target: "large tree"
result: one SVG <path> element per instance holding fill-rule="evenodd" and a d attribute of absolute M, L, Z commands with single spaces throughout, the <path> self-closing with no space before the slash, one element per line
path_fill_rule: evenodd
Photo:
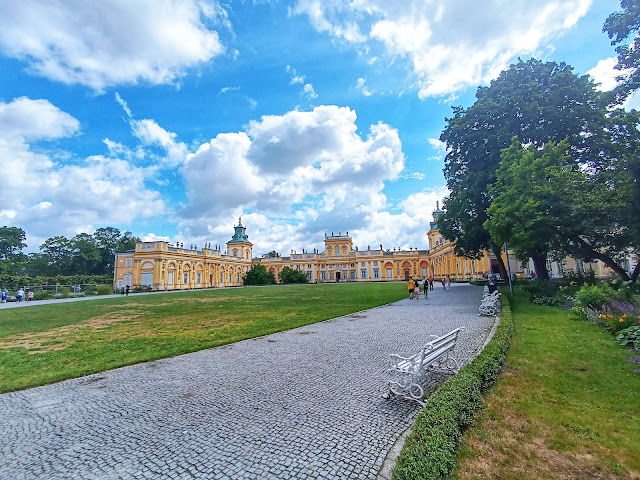
<path fill-rule="evenodd" d="M 503 274 L 505 273 L 500 254 L 501 243 L 493 241 L 484 224 L 490 218 L 487 213 L 493 199 L 487 188 L 495 183 L 502 150 L 509 147 L 512 138 L 517 135 L 522 143 L 541 147 L 548 142 L 567 139 L 574 150 L 586 158 L 596 156 L 591 133 L 602 130 L 604 119 L 604 105 L 593 84 L 587 76 L 577 76 L 568 65 L 531 59 L 526 62 L 520 60 L 505 71 L 487 87 L 480 87 L 476 94 L 476 103 L 467 109 L 455 107 L 440 138 L 447 146 L 444 172 L 450 194 L 444 201 L 445 214 L 439 218 L 438 226 L 446 238 L 456 241 L 456 253 L 468 256 L 476 255 L 483 249 L 491 249 L 497 257 Z"/>
<path fill-rule="evenodd" d="M 515 137 L 511 146 L 503 151 L 495 185 L 489 188 L 494 199 L 488 211 L 489 219 L 485 224 L 494 239 L 508 242 L 520 259 L 533 258 L 539 278 L 548 279 L 545 263 L 547 253 L 561 257 L 568 255 L 590 262 L 596 259 L 602 261 L 624 280 L 630 280 L 629 275 L 617 260 L 627 256 L 630 250 L 636 251 L 633 226 L 637 229 L 637 220 L 624 215 L 630 202 L 639 202 L 631 198 L 634 193 L 633 177 L 618 158 L 602 159 L 597 166 L 575 158 L 568 142 L 549 142 L 542 148 L 531 146 L 525 149 Z"/>
<path fill-rule="evenodd" d="M 26 233 L 21 228 L 4 226 L 0 228 L 0 260 L 7 260 L 18 254 L 24 248 L 28 246 L 25 242 L 26 238 Z"/>

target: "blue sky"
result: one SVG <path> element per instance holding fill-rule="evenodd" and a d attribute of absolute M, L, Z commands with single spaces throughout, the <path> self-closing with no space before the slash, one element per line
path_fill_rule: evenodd
<path fill-rule="evenodd" d="M 251 1 L 168 0 L 162 1 L 0 0 L 0 224 L 24 228 L 30 252 L 52 235 L 70 235 L 112 225 L 148 240 L 159 239 L 187 244 L 226 243 L 241 215 L 257 255 L 273 250 L 283 253 L 323 247 L 324 233 L 350 232 L 356 246 L 427 247 L 426 233 L 436 201 L 447 194 L 442 171 L 445 152 L 438 139 L 453 105 L 472 106 L 478 85 L 486 85 L 518 57 L 567 62 L 580 74 L 589 74 L 605 89 L 614 88 L 614 50 L 601 27 L 607 15 L 621 8 L 617 0 L 510 1 L 378 0 L 341 1 L 337 0 Z"/>

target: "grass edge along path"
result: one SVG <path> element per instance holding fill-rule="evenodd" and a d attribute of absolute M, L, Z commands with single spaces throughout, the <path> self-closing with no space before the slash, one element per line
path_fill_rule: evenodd
<path fill-rule="evenodd" d="M 417 417 L 392 473 L 393 480 L 449 479 L 456 462 L 456 452 L 462 433 L 473 421 L 474 415 L 482 400 L 482 396 L 492 386 L 500 371 L 509 348 L 513 331 L 513 321 L 509 305 L 503 301 L 501 321 L 493 337 L 480 354 L 457 374 L 444 383 L 427 401 L 424 408 Z"/>
<path fill-rule="evenodd" d="M 356 284 L 358 283 L 260 287 L 189 291 L 176 293 L 147 295 L 24 307 L 0 310 L 0 392 L 8 392 L 47 384 L 126 366 L 175 356 L 304 326 L 387 304 L 406 297 L 405 283 Z"/>
<path fill-rule="evenodd" d="M 614 337 L 604 330 L 590 323 L 572 319 L 567 311 L 557 308 L 531 304 L 523 295 L 516 295 L 512 302 L 515 332 L 504 370 L 495 386 L 483 401 L 484 407 L 479 414 L 475 425 L 464 434 L 457 458 L 458 465 L 453 477 L 459 480 L 486 479 L 640 479 L 640 376 L 632 371 L 637 367 L 626 361 L 628 351 L 618 345 Z"/>

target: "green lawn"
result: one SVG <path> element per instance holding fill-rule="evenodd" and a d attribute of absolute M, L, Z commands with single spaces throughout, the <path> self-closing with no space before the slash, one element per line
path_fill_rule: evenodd
<path fill-rule="evenodd" d="M 147 295 L 47 305 L 31 305 L 21 308 L 0 310 L 0 393 L 41 385 L 119 367 L 218 346 L 279 331 L 290 329 L 392 302 L 406 297 L 405 283 L 275 286 L 271 287 L 240 288 Z"/>
<path fill-rule="evenodd" d="M 571 319 L 568 312 L 556 308 L 533 305 L 517 294 L 512 303 L 515 332 L 503 372 L 497 384 L 484 401 L 484 408 L 475 426 L 464 435 L 455 478 L 460 480 L 477 479 L 640 479 L 640 376 L 632 371 L 639 368 L 626 361 L 627 351 L 620 347 L 609 333 L 592 324 Z"/>

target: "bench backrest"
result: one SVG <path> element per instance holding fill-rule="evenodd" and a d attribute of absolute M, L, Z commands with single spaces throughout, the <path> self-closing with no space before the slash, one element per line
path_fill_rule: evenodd
<path fill-rule="evenodd" d="M 427 343 L 422 350 L 421 361 L 421 365 L 427 365 L 434 361 L 445 353 L 454 348 L 459 332 L 464 329 L 461 327 L 450 332 Z"/>

